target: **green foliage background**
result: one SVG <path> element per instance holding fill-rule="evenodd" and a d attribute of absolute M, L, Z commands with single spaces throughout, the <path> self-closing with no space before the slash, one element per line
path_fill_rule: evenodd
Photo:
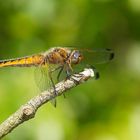
<path fill-rule="evenodd" d="M 108 64 L 97 66 L 101 76 L 99 80 L 92 80 L 69 91 L 69 94 L 66 99 L 59 97 L 58 100 L 57 108 L 55 108 L 49 104 L 44 105 L 38 112 L 34 119 L 25 123 L 17 128 L 10 134 L 3 139 L 6 140 L 14 140 L 18 139 L 23 140 L 140 140 L 140 2 L 137 0 L 73 0 L 69 1 L 63 0 L 8 0 L 4 1 L 0 0 L 0 59 L 4 59 L 24 56 L 45 51 L 49 48 L 55 46 L 81 46 L 81 48 L 112 48 L 115 52 L 115 59 Z M 33 76 L 33 68 L 0 68 L 0 122 L 4 121 L 8 116 L 14 112 L 23 104 L 38 93 Z"/>

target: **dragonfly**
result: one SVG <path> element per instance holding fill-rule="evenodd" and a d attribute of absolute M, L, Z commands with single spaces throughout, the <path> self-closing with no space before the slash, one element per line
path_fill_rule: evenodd
<path fill-rule="evenodd" d="M 61 75 L 65 75 L 65 78 L 69 78 L 75 71 L 75 66 L 80 65 L 86 64 L 93 65 L 94 63 L 98 64 L 99 63 L 103 63 L 108 62 L 114 58 L 114 52 L 110 49 L 97 50 L 87 49 L 80 49 L 69 47 L 54 47 L 42 53 L 36 54 L 29 56 L 22 57 L 20 58 L 16 58 L 4 60 L 0 60 L 0 68 L 5 67 L 35 67 L 37 68 L 35 73 L 36 80 L 39 86 L 39 88 L 44 90 L 48 87 L 47 84 L 48 82 L 51 88 L 52 86 L 54 90 L 54 94 L 56 94 L 55 84 L 60 81 L 60 79 Z M 53 72 L 54 73 L 56 73 L 55 78 L 57 80 L 54 80 Z M 39 75 L 39 76 L 37 75 L 38 73 Z"/>

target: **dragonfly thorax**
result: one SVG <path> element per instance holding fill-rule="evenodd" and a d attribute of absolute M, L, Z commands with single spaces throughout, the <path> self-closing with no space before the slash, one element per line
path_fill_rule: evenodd
<path fill-rule="evenodd" d="M 63 65 L 64 64 L 78 64 L 83 58 L 83 56 L 79 50 L 73 50 L 69 48 L 68 48 L 54 47 L 56 48 L 50 49 L 51 50 L 44 55 L 45 61 L 46 62 L 53 64 L 59 64 Z"/>
<path fill-rule="evenodd" d="M 45 61 L 49 62 L 47 63 L 56 64 L 64 64 L 67 60 L 70 53 L 70 50 L 66 48 L 57 47 L 52 49 L 49 51 L 50 52 L 46 54 L 45 57 Z"/>

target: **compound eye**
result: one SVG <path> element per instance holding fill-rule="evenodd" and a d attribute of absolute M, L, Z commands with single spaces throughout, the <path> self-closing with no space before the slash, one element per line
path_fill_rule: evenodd
<path fill-rule="evenodd" d="M 75 58 L 73 59 L 78 59 L 80 55 L 78 51 L 76 52 L 75 52 L 73 56 Z"/>

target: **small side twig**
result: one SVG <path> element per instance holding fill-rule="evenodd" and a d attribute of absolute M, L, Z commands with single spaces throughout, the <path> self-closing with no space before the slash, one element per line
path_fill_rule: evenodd
<path fill-rule="evenodd" d="M 61 81 L 61 82 L 55 85 L 57 94 L 53 94 L 54 92 L 54 90 L 52 89 L 50 89 L 41 93 L 30 100 L 24 105 L 23 105 L 13 114 L 0 125 L 0 139 L 2 138 L 9 133 L 15 128 L 22 123 L 30 119 L 34 118 L 37 111 L 39 107 L 40 107 L 45 103 L 46 103 L 56 97 L 62 95 L 63 92 L 67 91 L 67 90 L 72 88 L 88 80 L 89 78 L 94 77 L 94 71 L 90 68 L 89 68 L 77 74 L 72 75 L 69 79 Z"/>

